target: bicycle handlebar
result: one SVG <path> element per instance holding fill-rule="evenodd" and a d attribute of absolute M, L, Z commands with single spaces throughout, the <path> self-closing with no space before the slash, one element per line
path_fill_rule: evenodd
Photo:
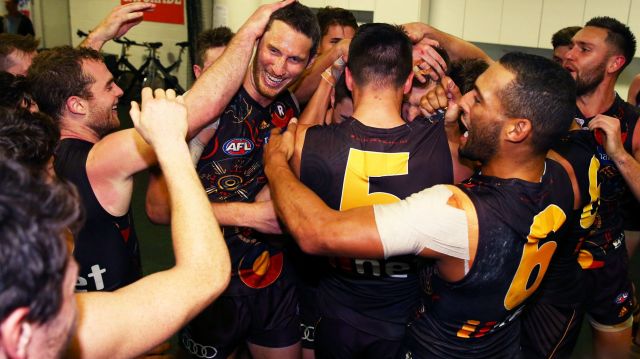
<path fill-rule="evenodd" d="M 77 36 L 80 37 L 87 37 L 88 35 L 89 34 L 85 32 L 79 29 L 78 29 L 76 33 Z"/>

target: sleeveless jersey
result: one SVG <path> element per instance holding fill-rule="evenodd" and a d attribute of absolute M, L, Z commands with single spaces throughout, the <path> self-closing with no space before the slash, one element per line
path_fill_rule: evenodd
<path fill-rule="evenodd" d="M 196 168 L 201 181 L 211 202 L 251 202 L 267 182 L 263 165 L 263 146 L 268 140 L 272 128 L 285 128 L 290 119 L 298 115 L 298 107 L 292 94 L 288 90 L 281 94 L 267 107 L 263 107 L 250 97 L 244 88 L 241 88 L 224 110 L 219 120 L 219 126 L 214 136 L 204 149 Z M 248 228 L 226 226 L 222 228 L 232 261 L 232 281 L 226 292 L 227 295 L 244 295 L 271 284 L 280 277 L 284 269 L 284 258 L 282 250 L 265 242 L 269 240 L 278 241 L 277 236 L 267 236 Z"/>
<path fill-rule="evenodd" d="M 520 336 L 520 316 L 524 302 L 538 287 L 557 245 L 557 239 L 562 237 L 562 227 L 573 206 L 573 198 L 570 179 L 562 167 L 554 161 L 547 160 L 545 173 L 541 183 L 528 182 L 517 179 L 503 179 L 478 175 L 457 186 L 469 196 L 477 212 L 479 228 L 478 247 L 472 266 L 464 278 L 456 282 L 448 282 L 440 278 L 435 267 L 426 267 L 421 273 L 425 295 L 425 312 L 409 326 L 406 344 L 416 358 L 519 358 Z"/>
<path fill-rule="evenodd" d="M 571 132 L 557 143 L 552 149 L 561 155 L 572 167 L 576 178 L 581 199 L 579 209 L 575 210 L 567 221 L 568 231 L 566 236 L 558 241 L 558 247 L 538 293 L 539 301 L 558 305 L 565 304 L 573 305 L 584 301 L 584 293 L 582 270 L 578 262 L 579 251 L 587 236 L 591 235 L 600 203 L 600 183 L 598 173 L 600 162 L 594 152 L 597 145 L 590 130 L 577 130 Z"/>
<path fill-rule="evenodd" d="M 453 183 L 452 161 L 443 122 L 432 124 L 425 120 L 419 120 L 389 129 L 371 128 L 351 117 L 339 125 L 311 127 L 307 130 L 301 161 L 300 179 L 315 192 L 332 208 L 343 210 L 361 206 L 395 202 L 434 184 Z M 407 322 L 418 306 L 419 300 L 419 288 L 415 256 L 401 256 L 384 259 L 330 258 L 330 272 L 320 280 L 320 308 L 324 315 L 334 316 L 368 333 L 390 339 L 398 339 L 403 336 Z"/>
<path fill-rule="evenodd" d="M 141 263 L 138 242 L 130 209 L 124 216 L 115 217 L 105 211 L 98 201 L 90 184 L 86 170 L 86 163 L 88 154 L 94 144 L 83 140 L 66 138 L 61 140 L 54 157 L 54 168 L 58 177 L 69 181 L 75 185 L 80 195 L 85 212 L 85 222 L 79 233 L 75 238 L 74 256 L 79 265 L 79 275 L 76 286 L 76 291 L 95 291 L 99 290 L 112 291 L 129 284 L 142 277 Z"/>
<path fill-rule="evenodd" d="M 614 163 L 607 155 L 602 144 L 603 138 L 596 133 L 595 138 L 597 143 L 596 154 L 600 163 L 599 175 L 602 181 L 601 190 L 601 204 L 598 210 L 594 227 L 594 233 L 588 237 L 583 246 L 580 255 L 580 263 L 584 269 L 592 269 L 602 267 L 608 252 L 625 246 L 623 230 L 625 226 L 625 218 L 627 218 L 627 228 L 637 230 L 637 220 L 629 220 L 638 213 L 628 213 L 637 207 L 637 202 Z M 639 114 L 637 109 L 623 100 L 617 94 L 613 104 L 604 114 L 620 119 L 622 140 L 626 151 L 632 154 L 632 138 Z M 576 120 L 581 126 L 586 127 L 592 118 L 586 118 L 578 111 L 578 116 Z M 631 223 L 636 223 L 633 227 Z"/>

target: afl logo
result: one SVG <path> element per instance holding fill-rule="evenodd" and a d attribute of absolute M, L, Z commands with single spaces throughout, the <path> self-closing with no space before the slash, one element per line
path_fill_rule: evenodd
<path fill-rule="evenodd" d="M 238 275 L 244 284 L 251 288 L 258 289 L 265 288 L 277 280 L 281 273 L 283 268 L 283 253 L 277 250 L 268 247 L 260 243 L 249 251 L 241 260 L 238 267 Z"/>
<path fill-rule="evenodd" d="M 254 144 L 251 140 L 243 138 L 234 138 L 225 142 L 222 148 L 225 154 L 232 156 L 242 156 L 247 155 L 252 152 L 254 148 Z"/>

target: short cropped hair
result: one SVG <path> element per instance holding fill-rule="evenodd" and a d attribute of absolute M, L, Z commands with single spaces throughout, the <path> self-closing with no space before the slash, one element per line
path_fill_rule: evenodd
<path fill-rule="evenodd" d="M 33 101 L 32 97 L 29 92 L 29 87 L 25 77 L 23 76 L 17 76 L 7 72 L 0 71 L 0 106 L 12 108 L 24 108 L 29 106 Z"/>
<path fill-rule="evenodd" d="M 68 98 L 72 96 L 77 96 L 87 99 L 93 98 L 89 87 L 96 81 L 91 75 L 83 72 L 82 65 L 85 60 L 102 62 L 102 56 L 95 50 L 83 47 L 73 48 L 68 45 L 47 50 L 37 55 L 34 59 L 27 76 L 30 86 L 30 90 L 41 111 L 59 121 Z"/>
<path fill-rule="evenodd" d="M 346 27 L 350 27 L 357 31 L 358 27 L 358 23 L 354 15 L 351 11 L 341 8 L 328 6 L 323 8 L 319 9 L 316 15 L 322 37 L 326 34 L 331 26 L 337 25 Z"/>
<path fill-rule="evenodd" d="M 506 116 L 513 118 L 526 118 L 531 121 L 533 132 L 532 145 L 536 153 L 545 153 L 551 148 L 552 144 L 568 131 L 575 114 L 576 85 L 571 75 L 558 64 L 549 59 L 535 55 L 513 52 L 505 55 L 499 60 L 500 64 L 515 75 L 514 80 L 500 91 L 500 97 Z"/>
<path fill-rule="evenodd" d="M 0 33 L 0 71 L 5 71 L 12 66 L 9 60 L 8 56 L 15 50 L 26 53 L 30 53 L 35 52 L 39 44 L 39 40 L 30 35 L 21 35 L 5 33 Z"/>
<path fill-rule="evenodd" d="M 271 26 L 274 21 L 278 20 L 283 22 L 298 32 L 303 34 L 312 40 L 312 46 L 309 53 L 308 62 L 316 53 L 320 38 L 320 30 L 315 16 L 309 8 L 296 1 L 289 5 L 276 11 L 272 14 L 266 27 L 265 32 L 269 31 Z"/>
<path fill-rule="evenodd" d="M 205 56 L 208 49 L 227 46 L 235 34 L 229 28 L 225 26 L 215 28 L 206 30 L 198 34 L 196 42 L 197 59 L 197 64 L 200 66 L 204 66 Z"/>
<path fill-rule="evenodd" d="M 607 37 L 605 41 L 614 48 L 614 51 L 621 54 L 625 57 L 625 63 L 620 70 L 620 73 L 631 62 L 635 54 L 636 48 L 636 40 L 634 35 L 631 31 L 629 27 L 614 18 L 603 16 L 601 17 L 595 17 L 588 21 L 585 26 L 597 27 L 607 30 Z"/>
<path fill-rule="evenodd" d="M 463 95 L 465 94 L 473 89 L 475 82 L 480 75 L 486 71 L 489 66 L 485 60 L 477 58 L 475 59 L 464 59 L 452 62 L 448 72 L 449 76 L 458 87 Z"/>
<path fill-rule="evenodd" d="M 560 46 L 568 46 L 572 44 L 572 39 L 575 34 L 583 28 L 579 26 L 572 26 L 570 27 L 566 27 L 557 31 L 552 36 L 551 42 L 554 49 Z"/>
<path fill-rule="evenodd" d="M 396 86 L 402 86 L 412 70 L 412 43 L 401 27 L 382 23 L 371 23 L 360 26 L 350 44 L 349 53 L 348 67 L 356 84 L 362 86 L 373 84 L 380 86 L 386 86 L 392 84 Z"/>
<path fill-rule="evenodd" d="M 40 176 L 33 176 L 27 168 L 14 160 L 0 159 L 0 238 L 0 314 L 0 322 L 4 321 L 8 315 L 18 308 L 25 307 L 30 308 L 26 318 L 29 322 L 43 324 L 54 318 L 61 308 L 63 301 L 63 283 L 70 255 L 63 237 L 68 229 L 76 230 L 82 217 L 82 213 L 77 193 L 73 185 L 55 180 L 49 181 Z"/>

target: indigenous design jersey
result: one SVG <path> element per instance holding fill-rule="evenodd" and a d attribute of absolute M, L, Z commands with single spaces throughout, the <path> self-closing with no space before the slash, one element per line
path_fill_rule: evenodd
<path fill-rule="evenodd" d="M 567 221 L 568 230 L 567 235 L 558 242 L 558 248 L 539 291 L 540 296 L 537 300 L 554 305 L 581 303 L 584 299 L 584 281 L 582 277 L 582 270 L 577 260 L 579 251 L 586 237 L 592 233 L 593 227 L 600 204 L 600 183 L 598 173 L 600 162 L 594 152 L 596 145 L 593 134 L 588 130 L 574 130 L 563 138 L 554 146 L 553 150 L 562 156 L 571 166 L 576 178 L 581 200 L 579 207 Z"/>
<path fill-rule="evenodd" d="M 76 291 L 95 291 L 99 290 L 112 291 L 129 284 L 142 277 L 139 247 L 130 208 L 125 216 L 115 217 L 105 211 L 96 198 L 89 181 L 86 170 L 87 156 L 94 144 L 83 140 L 66 138 L 61 140 L 54 157 L 54 168 L 58 177 L 69 181 L 75 185 L 80 195 L 84 207 L 86 220 L 78 235 L 74 238 L 74 256 L 79 265 L 79 275 L 76 285 Z"/>
<path fill-rule="evenodd" d="M 452 183 L 453 179 L 451 154 L 442 122 L 434 124 L 418 120 L 390 129 L 369 128 L 355 119 L 351 118 L 338 125 L 312 127 L 307 130 L 301 160 L 301 180 L 315 192 L 332 208 L 343 210 L 361 206 L 396 202 L 427 187 L 437 184 Z M 320 309 L 325 314 L 337 317 L 360 329 L 375 335 L 397 340 L 405 333 L 405 324 L 418 306 L 419 290 L 415 256 L 401 256 L 381 259 L 330 258 L 331 270 L 320 282 Z"/>
<path fill-rule="evenodd" d="M 213 138 L 206 146 L 196 167 L 200 179 L 211 202 L 251 202 L 267 182 L 263 165 L 263 146 L 268 140 L 271 130 L 276 127 L 281 128 L 286 127 L 290 119 L 298 115 L 298 106 L 292 94 L 287 91 L 281 94 L 267 107 L 263 107 L 250 97 L 244 88 L 241 88 L 224 110 L 219 120 L 219 126 Z M 226 293 L 230 295 L 247 293 L 268 286 L 281 276 L 285 266 L 282 251 L 266 243 L 267 237 L 271 240 L 277 240 L 276 236 L 265 236 L 248 228 L 232 227 L 223 227 L 223 232 L 231 257 L 233 270 L 231 283 Z"/>
<path fill-rule="evenodd" d="M 469 196 L 476 210 L 479 227 L 478 247 L 472 266 L 464 278 L 456 282 L 447 282 L 439 277 L 434 267 L 426 267 L 421 273 L 425 295 L 425 312 L 409 326 L 406 345 L 416 358 L 519 358 L 520 334 L 519 318 L 525 300 L 538 288 L 557 246 L 557 240 L 565 233 L 558 233 L 573 208 L 573 198 L 570 179 L 562 167 L 555 162 L 547 159 L 545 173 L 541 183 L 528 182 L 517 179 L 503 179 L 478 175 L 457 186 Z"/>
<path fill-rule="evenodd" d="M 623 229 L 625 225 L 625 218 L 631 218 L 637 216 L 637 212 L 631 214 L 630 211 L 638 208 L 637 202 L 614 163 L 607 155 L 602 145 L 604 137 L 595 132 L 595 138 L 597 143 L 596 154 L 600 162 L 599 176 L 602 182 L 600 195 L 601 203 L 594 226 L 594 234 L 588 237 L 583 246 L 580 255 L 580 264 L 585 269 L 601 268 L 604 264 L 604 259 L 609 251 L 625 247 Z M 614 117 L 620 120 L 622 140 L 625 150 L 632 154 L 632 138 L 639 114 L 637 109 L 623 100 L 617 94 L 612 106 L 602 114 Z M 586 118 L 578 111 L 579 117 L 575 119 L 580 125 L 586 128 L 592 118 Z M 637 225 L 632 226 L 627 223 L 627 228 L 638 230 Z M 637 221 L 630 221 L 630 223 L 637 223 Z"/>

